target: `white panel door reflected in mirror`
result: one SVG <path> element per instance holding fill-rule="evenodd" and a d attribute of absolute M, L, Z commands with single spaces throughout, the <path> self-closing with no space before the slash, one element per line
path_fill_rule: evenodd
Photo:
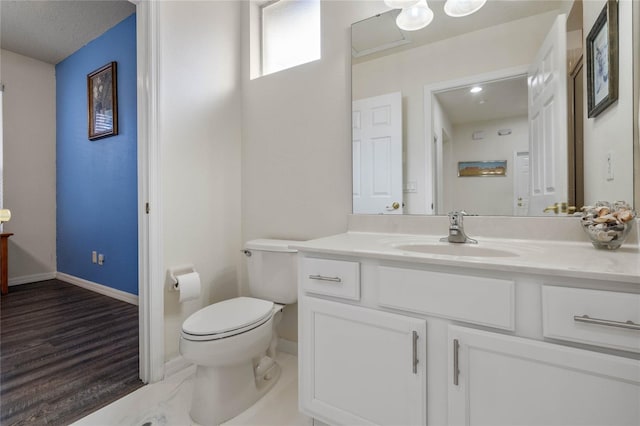
<path fill-rule="evenodd" d="M 403 210 L 402 201 L 402 102 L 401 93 L 397 92 L 364 99 L 354 100 L 352 106 L 353 181 L 353 205 L 354 213 L 361 214 L 402 214 Z"/>

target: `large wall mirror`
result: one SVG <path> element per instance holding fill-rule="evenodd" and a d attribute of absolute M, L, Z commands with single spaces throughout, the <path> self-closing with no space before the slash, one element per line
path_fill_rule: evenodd
<path fill-rule="evenodd" d="M 634 17 L 640 4 L 629 0 L 609 3 L 605 0 L 539 0 L 523 1 L 489 0 L 476 14 L 455 18 L 444 14 L 444 0 L 427 0 L 434 17 L 427 27 L 414 31 L 402 31 L 395 22 L 400 10 L 391 10 L 352 25 L 353 206 L 355 214 L 440 214 L 463 209 L 470 214 L 520 216 L 568 215 L 580 207 L 601 200 L 634 202 L 634 132 L 637 137 L 635 104 L 638 90 L 634 86 Z M 618 20 L 608 25 L 618 37 L 617 46 L 618 74 L 602 77 L 617 82 L 618 98 L 595 117 L 589 117 L 587 67 L 603 58 L 588 59 L 587 39 L 600 14 L 608 7 L 616 7 Z"/>

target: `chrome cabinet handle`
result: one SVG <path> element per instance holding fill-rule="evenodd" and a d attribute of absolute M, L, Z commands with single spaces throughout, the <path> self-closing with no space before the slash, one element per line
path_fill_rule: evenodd
<path fill-rule="evenodd" d="M 621 328 L 635 330 L 640 330 L 640 324 L 635 323 L 631 320 L 624 322 L 609 320 L 604 319 L 592 318 L 587 315 L 576 315 L 573 317 L 574 321 L 579 322 L 591 324 L 607 326 Z"/>
<path fill-rule="evenodd" d="M 337 283 L 341 283 L 342 281 L 340 277 L 330 277 L 319 275 L 309 275 L 309 279 L 316 280 L 333 282 Z"/>
<path fill-rule="evenodd" d="M 458 339 L 454 339 L 453 342 L 453 384 L 458 387 L 459 381 L 459 343 Z"/>
<path fill-rule="evenodd" d="M 419 362 L 418 357 L 418 347 L 417 343 L 419 336 L 417 332 L 413 330 L 412 335 L 412 347 L 413 353 L 412 366 L 412 370 L 414 374 L 417 374 L 417 366 Z"/>

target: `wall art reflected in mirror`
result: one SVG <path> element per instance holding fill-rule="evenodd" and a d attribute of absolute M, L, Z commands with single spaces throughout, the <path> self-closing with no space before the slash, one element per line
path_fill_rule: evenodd
<path fill-rule="evenodd" d="M 633 202 L 634 165 L 633 28 L 632 1 L 516 1 L 490 0 L 476 13 L 459 19 L 444 14 L 444 0 L 427 1 L 435 16 L 429 26 L 416 31 L 403 31 L 396 25 L 397 9 L 352 24 L 353 205 L 355 214 L 442 214 L 464 208 L 469 214 L 519 216 L 570 215 L 574 209 L 601 200 Z M 597 117 L 588 119 L 585 38 L 605 7 L 618 7 L 618 99 Z M 468 175 L 459 175 L 459 164 L 495 162 L 506 165 L 497 174 L 467 169 Z"/>

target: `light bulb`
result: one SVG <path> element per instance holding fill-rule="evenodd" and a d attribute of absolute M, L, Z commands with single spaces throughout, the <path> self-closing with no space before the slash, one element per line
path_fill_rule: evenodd
<path fill-rule="evenodd" d="M 11 214 L 10 210 L 6 209 L 0 209 L 0 223 L 7 222 L 11 219 Z"/>
<path fill-rule="evenodd" d="M 393 9 L 399 9 L 408 8 L 416 5 L 420 0 L 384 0 L 384 3 L 389 7 Z"/>
<path fill-rule="evenodd" d="M 469 15 L 474 13 L 484 6 L 487 0 L 447 0 L 444 7 L 444 10 L 446 14 L 452 17 L 461 17 Z"/>
<path fill-rule="evenodd" d="M 406 31 L 413 31 L 421 29 L 430 24 L 434 16 L 433 11 L 428 6 L 426 0 L 420 0 L 417 4 L 412 7 L 403 9 L 396 19 L 396 23 L 399 28 Z"/>

